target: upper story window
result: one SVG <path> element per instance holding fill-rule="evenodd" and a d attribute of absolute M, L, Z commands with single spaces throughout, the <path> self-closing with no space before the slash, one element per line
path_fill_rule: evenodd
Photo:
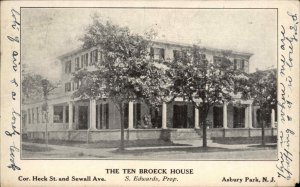
<path fill-rule="evenodd" d="M 223 63 L 224 59 L 224 58 L 217 56 L 213 56 L 213 62 L 215 65 L 219 65 Z"/>
<path fill-rule="evenodd" d="M 76 57 L 75 60 L 75 68 L 76 70 L 80 69 L 80 61 L 79 57 Z"/>
<path fill-rule="evenodd" d="M 87 52 L 86 55 L 85 53 L 82 57 L 83 59 L 83 63 L 86 68 L 88 65 L 88 56 L 89 56 Z"/>
<path fill-rule="evenodd" d="M 152 48 L 151 46 L 150 51 L 150 57 L 156 60 L 164 60 L 165 58 L 165 49 L 161 48 Z"/>
<path fill-rule="evenodd" d="M 69 82 L 67 83 L 65 83 L 65 92 L 70 92 L 71 90 L 71 83 Z"/>
<path fill-rule="evenodd" d="M 88 65 L 88 56 L 89 56 L 87 52 L 86 54 L 82 55 L 81 54 L 81 59 L 80 68 L 87 67 Z"/>
<path fill-rule="evenodd" d="M 91 65 L 98 61 L 98 50 L 96 49 L 90 52 L 90 65 Z"/>
<path fill-rule="evenodd" d="M 65 64 L 65 73 L 70 73 L 71 71 L 71 61 L 67 61 Z"/>
<path fill-rule="evenodd" d="M 234 59 L 234 69 L 236 70 L 240 70 L 244 71 L 245 63 L 246 62 L 242 59 Z"/>
<path fill-rule="evenodd" d="M 183 52 L 178 50 L 173 50 L 173 57 L 174 59 L 178 59 L 183 57 Z"/>
<path fill-rule="evenodd" d="M 76 82 L 72 82 L 73 86 L 73 90 L 77 90 L 81 84 L 81 81 L 74 81 Z"/>

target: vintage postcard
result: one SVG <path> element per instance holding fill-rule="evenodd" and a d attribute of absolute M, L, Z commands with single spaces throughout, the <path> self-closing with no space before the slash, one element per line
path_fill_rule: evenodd
<path fill-rule="evenodd" d="M 1 1 L 1 186 L 286 186 L 294 186 L 299 180 L 299 1 L 95 1 Z"/>

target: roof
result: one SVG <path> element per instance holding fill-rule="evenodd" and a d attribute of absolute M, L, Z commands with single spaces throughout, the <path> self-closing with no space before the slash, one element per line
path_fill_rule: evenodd
<path fill-rule="evenodd" d="M 193 45 L 193 44 L 177 42 L 170 41 L 164 40 L 157 40 L 153 42 L 155 43 L 159 43 L 169 45 L 167 44 L 175 46 L 192 47 Z M 232 50 L 232 53 L 238 55 L 240 55 L 249 56 L 249 57 L 253 55 L 253 53 L 242 51 L 240 51 Z M 209 51 L 215 51 L 220 52 L 225 51 L 225 49 L 215 48 L 211 47 L 199 46 L 203 49 L 205 49 Z"/>
<path fill-rule="evenodd" d="M 194 46 L 192 44 L 169 41 L 161 40 L 156 40 L 152 42 L 158 44 L 172 45 L 173 46 L 186 47 L 190 47 Z M 72 50 L 57 57 L 57 58 L 61 60 L 67 57 L 81 52 L 87 49 L 85 49 L 81 47 L 82 48 L 80 48 L 73 50 Z M 249 57 L 253 55 L 253 53 L 245 52 L 240 51 L 232 50 L 232 53 L 236 55 L 249 56 Z M 207 50 L 207 51 L 216 52 L 221 52 L 226 50 L 224 49 L 208 47 L 204 47 L 204 46 L 200 48 Z"/>

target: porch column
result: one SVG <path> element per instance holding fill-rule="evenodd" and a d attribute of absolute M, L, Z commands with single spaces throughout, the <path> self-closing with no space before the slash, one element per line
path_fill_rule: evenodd
<path fill-rule="evenodd" d="M 63 106 L 63 123 L 66 123 L 66 106 Z"/>
<path fill-rule="evenodd" d="M 75 111 L 75 115 L 74 113 L 75 117 L 74 119 L 75 123 L 73 127 L 75 128 L 73 129 L 78 129 L 79 117 L 79 106 L 75 104 L 74 103 Z"/>
<path fill-rule="evenodd" d="M 53 123 L 54 113 L 54 109 L 53 105 L 48 105 L 49 109 L 48 107 L 48 119 L 49 123 L 53 124 L 51 123 Z"/>
<path fill-rule="evenodd" d="M 272 109 L 271 116 L 271 124 L 272 128 L 276 128 L 275 121 L 275 111 L 276 110 Z"/>
<path fill-rule="evenodd" d="M 69 112 L 68 110 L 69 114 L 69 117 L 68 126 L 69 124 L 68 128 L 69 130 L 73 130 L 73 103 L 71 102 L 67 103 L 69 104 L 68 108 L 69 106 Z"/>
<path fill-rule="evenodd" d="M 194 127 L 195 129 L 199 129 L 200 128 L 199 123 L 199 110 L 195 105 L 195 126 Z"/>
<path fill-rule="evenodd" d="M 257 109 L 259 108 L 253 107 L 253 118 L 255 126 L 255 128 L 256 128 L 258 124 L 257 123 Z M 254 128 L 254 126 L 252 123 L 252 128 Z"/>
<path fill-rule="evenodd" d="M 97 121 L 98 119 L 97 128 L 98 129 L 102 129 L 100 124 L 101 124 L 103 123 L 99 120 L 101 120 L 100 117 L 101 114 L 100 113 L 101 109 L 100 111 L 100 107 L 102 107 L 102 104 L 98 104 L 97 106 L 98 106 Z"/>
<path fill-rule="evenodd" d="M 167 106 L 165 102 L 163 102 L 162 109 L 162 129 L 167 129 Z"/>
<path fill-rule="evenodd" d="M 249 104 L 248 111 L 248 117 L 249 115 L 248 120 L 249 128 L 253 128 L 252 115 L 252 104 Z"/>
<path fill-rule="evenodd" d="M 223 107 L 223 127 L 224 129 L 228 128 L 227 119 L 227 102 L 224 102 Z"/>
<path fill-rule="evenodd" d="M 134 118 L 133 111 L 133 102 L 129 102 L 128 113 L 129 117 L 128 115 L 128 129 L 133 129 L 134 128 L 133 125 L 133 116 Z"/>
<path fill-rule="evenodd" d="M 96 128 L 96 100 L 92 99 L 90 101 L 90 105 L 89 120 L 90 118 L 89 123 L 90 123 L 89 130 L 95 130 Z"/>

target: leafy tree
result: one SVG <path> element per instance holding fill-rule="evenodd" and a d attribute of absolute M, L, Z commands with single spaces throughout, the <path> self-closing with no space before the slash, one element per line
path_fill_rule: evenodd
<path fill-rule="evenodd" d="M 243 98 L 248 99 L 253 99 L 253 104 L 260 106 L 261 115 L 260 116 L 262 120 L 261 129 L 262 127 L 262 145 L 265 145 L 265 133 L 264 129 L 266 125 L 268 119 L 271 114 L 271 109 L 276 109 L 277 103 L 277 88 L 276 69 L 270 69 L 272 70 L 267 70 L 263 71 L 259 70 L 249 75 L 249 81 L 245 82 L 244 85 L 248 89 L 244 89 L 243 94 Z"/>
<path fill-rule="evenodd" d="M 38 99 L 42 97 L 42 87 L 41 83 L 42 77 L 41 75 L 31 74 L 23 74 L 22 81 L 22 102 L 26 102 L 25 101 L 30 99 L 31 100 Z"/>
<path fill-rule="evenodd" d="M 42 110 L 45 114 L 46 124 L 45 135 L 46 133 L 45 139 L 47 147 L 48 147 L 48 121 L 49 123 L 48 116 L 49 113 L 48 108 L 48 96 L 50 95 L 51 91 L 55 89 L 57 87 L 47 79 L 40 75 L 34 74 L 28 74 L 30 73 L 23 75 L 22 84 L 22 95 L 25 97 L 22 97 L 22 102 L 24 102 L 27 100 L 41 100 L 44 102 L 42 106 Z"/>
<path fill-rule="evenodd" d="M 220 61 L 213 63 L 208 62 L 203 49 L 195 45 L 188 49 L 178 52 L 174 61 L 170 65 L 167 75 L 173 80 L 173 84 L 171 87 L 171 94 L 175 97 L 180 97 L 187 101 L 191 101 L 198 108 L 201 115 L 200 122 L 202 124 L 203 134 L 203 147 L 207 147 L 207 139 L 206 134 L 207 118 L 210 108 L 215 105 L 231 101 L 235 87 L 235 82 L 241 79 L 246 78 L 243 73 L 233 69 L 233 63 L 228 59 L 229 51 L 224 51 Z"/>
<path fill-rule="evenodd" d="M 156 106 L 160 104 L 168 93 L 168 80 L 164 75 L 164 70 L 158 67 L 154 61 L 149 56 L 149 49 L 151 44 L 150 40 L 153 36 L 152 32 L 145 38 L 137 34 L 131 33 L 128 28 L 115 25 L 110 22 L 103 23 L 98 17 L 93 17 L 93 23 L 87 29 L 86 33 L 81 40 L 83 41 L 83 48 L 99 47 L 103 56 L 102 60 L 100 60 L 94 63 L 96 70 L 92 71 L 88 71 L 84 69 L 77 71 L 74 75 L 74 81 L 80 81 L 81 84 L 78 90 L 74 93 L 74 97 L 97 99 L 98 98 L 108 98 L 114 103 L 120 114 L 121 118 L 121 139 L 120 150 L 124 150 L 124 103 L 132 101 L 142 101 L 153 106 Z"/>

